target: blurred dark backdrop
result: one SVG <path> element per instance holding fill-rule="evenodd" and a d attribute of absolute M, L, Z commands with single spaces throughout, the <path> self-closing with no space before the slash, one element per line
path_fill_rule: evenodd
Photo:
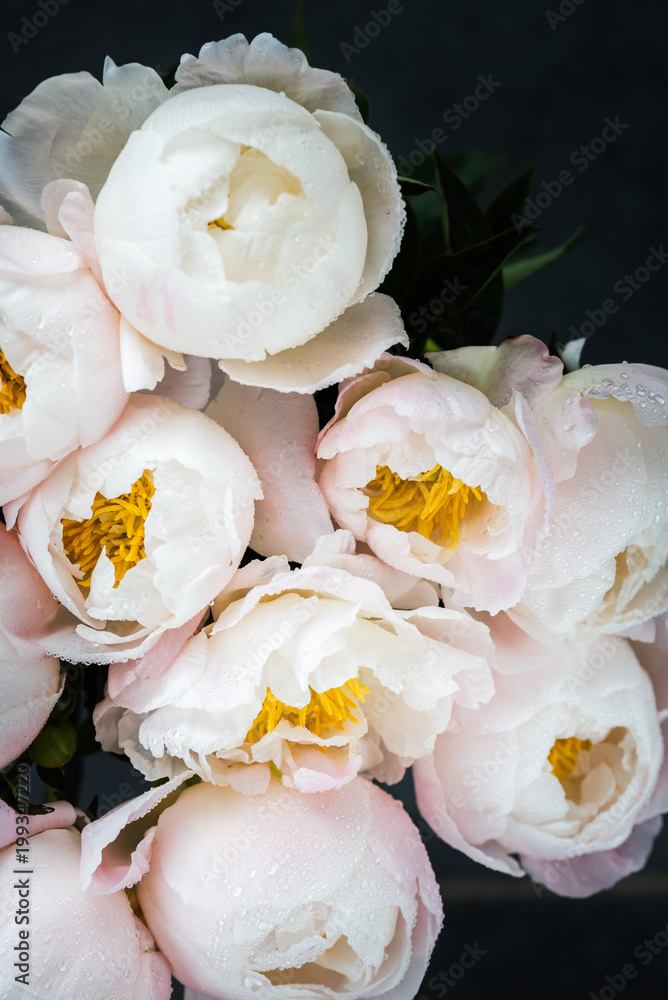
<path fill-rule="evenodd" d="M 372 123 L 396 156 L 406 158 L 440 128 L 445 132 L 442 152 L 471 149 L 502 153 L 505 159 L 484 191 L 484 202 L 505 179 L 537 160 L 535 189 L 550 195 L 536 222 L 548 247 L 563 241 L 582 222 L 586 233 L 572 254 L 508 295 L 502 335 L 530 333 L 546 339 L 554 329 L 564 342 L 611 298 L 619 307 L 586 346 L 584 360 L 593 363 L 626 359 L 668 365 L 664 320 L 666 282 L 663 268 L 622 295 L 618 282 L 642 268 L 650 252 L 668 247 L 665 188 L 667 162 L 665 130 L 667 8 L 655 0 L 559 0 L 546 7 L 538 0 L 453 0 L 368 0 L 306 0 L 306 17 L 314 63 L 354 78 L 371 97 Z M 659 948 L 646 965 L 634 952 L 646 939 L 664 941 L 668 915 L 668 836 L 661 837 L 646 870 L 590 901 L 565 901 L 524 881 L 500 877 L 464 859 L 424 832 L 437 875 L 443 887 L 446 924 L 419 998 L 468 1000 L 556 1000 L 598 997 L 608 1000 L 622 992 L 626 1000 L 652 1000 L 666 995 L 668 948 Z M 47 75 L 86 69 L 99 75 L 106 53 L 118 62 L 139 61 L 164 71 L 205 42 L 240 31 L 250 37 L 265 29 L 285 40 L 292 22 L 293 0 L 68 0 L 26 43 L 15 41 L 40 8 L 38 0 L 0 0 L 0 118 Z M 107 808 L 143 789 L 140 777 L 111 757 L 102 776 L 98 760 L 87 759 L 79 803 L 86 806 L 96 792 Z M 474 93 L 481 77 L 494 83 L 491 94 L 464 118 L 456 108 Z M 618 122 L 619 136 L 604 149 L 595 141 L 589 154 L 576 151 L 600 137 L 608 118 Z M 459 959 L 466 946 L 478 949 L 479 961 L 459 979 Z M 568 168 L 575 177 L 556 197 L 558 174 Z M 620 969 L 632 962 L 639 972 L 625 980 Z M 410 780 L 400 790 L 413 811 Z"/>

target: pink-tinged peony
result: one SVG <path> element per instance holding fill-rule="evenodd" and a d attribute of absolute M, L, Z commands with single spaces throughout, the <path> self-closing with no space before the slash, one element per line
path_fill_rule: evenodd
<path fill-rule="evenodd" d="M 20 756 L 36 737 L 48 718 L 63 688 L 58 659 L 45 654 L 43 649 L 31 640 L 31 636 L 56 610 L 56 602 L 23 551 L 16 536 L 0 524 L 0 767 L 4 767 Z"/>
<path fill-rule="evenodd" d="M 48 475 L 54 464 L 80 446 L 88 446 L 103 437 L 121 413 L 127 399 L 123 379 L 119 325 L 121 317 L 102 292 L 84 258 L 68 240 L 36 231 L 4 225 L 0 226 L 0 505 L 20 497 Z"/>
<path fill-rule="evenodd" d="M 350 89 L 339 75 L 310 67 L 303 54 L 264 33 L 249 43 L 241 34 L 203 47 L 198 58 L 185 54 L 176 75 L 176 86 L 169 92 L 152 69 L 135 64 L 118 67 L 106 60 L 103 85 L 85 72 L 47 79 L 6 118 L 0 138 L 0 201 L 21 224 L 42 225 L 50 219 L 41 197 L 46 186 L 69 177 L 96 200 L 95 236 L 105 288 L 130 325 L 162 349 L 216 358 L 238 382 L 309 392 L 361 370 L 394 343 L 407 343 L 395 305 L 385 296 L 371 296 L 389 270 L 399 247 L 405 216 L 393 161 L 378 135 L 364 124 Z"/>
<path fill-rule="evenodd" d="M 528 874 L 565 896 L 586 896 L 610 886 L 645 863 L 660 824 L 658 814 L 668 806 L 666 774 L 660 778 L 664 748 L 652 684 L 626 639 L 604 636 L 595 644 L 565 643 L 560 654 L 523 634 L 519 665 L 512 657 L 513 632 L 518 639 L 521 631 L 508 620 L 502 620 L 497 662 L 494 697 L 475 712 L 456 706 L 448 731 L 437 738 L 434 754 L 416 763 L 414 771 L 418 804 L 424 818 L 445 841 L 488 867 L 514 875 Z M 496 625 L 492 622 L 492 637 L 496 640 Z"/>
<path fill-rule="evenodd" d="M 454 701 L 473 708 L 491 697 L 494 688 L 488 661 L 491 645 L 487 628 L 462 612 L 437 607 L 434 587 L 389 569 L 372 556 L 355 555 L 352 535 L 342 531 L 323 539 L 301 567 L 291 571 L 284 556 L 243 566 L 214 604 L 214 622 L 184 643 L 178 652 L 146 657 L 132 668 L 111 667 L 107 697 L 95 710 L 96 731 L 104 749 L 123 752 L 151 781 L 189 770 L 214 783 L 253 794 L 265 791 L 273 774 L 301 792 L 318 792 L 346 784 L 361 770 L 390 783 L 401 779 L 405 768 L 432 749 L 436 735 L 446 728 Z"/>
<path fill-rule="evenodd" d="M 565 375 L 554 391 L 534 407 L 533 414 L 542 435 L 556 483 L 556 502 L 550 520 L 550 530 L 533 563 L 524 597 L 511 614 L 525 627 L 540 636 L 552 634 L 590 642 L 602 633 L 620 633 L 642 638 L 649 619 L 668 609 L 668 370 L 639 364 L 618 364 L 583 368 Z"/>
<path fill-rule="evenodd" d="M 83 833 L 82 882 L 94 892 L 110 892 L 120 882 L 137 881 L 138 898 L 147 924 L 178 979 L 191 989 L 218 1000 L 303 996 L 313 1000 L 391 997 L 395 1000 L 413 1000 L 424 974 L 443 916 L 437 885 L 418 833 L 399 803 L 369 781 L 359 778 L 340 789 L 304 797 L 272 780 L 264 796 L 247 796 L 204 782 L 188 788 L 167 808 L 158 801 L 166 786 L 154 790 L 88 826 Z"/>
<path fill-rule="evenodd" d="M 171 995 L 171 977 L 167 960 L 156 951 L 153 938 L 147 928 L 134 914 L 126 894 L 121 891 L 102 899 L 82 893 L 79 878 L 80 856 L 80 835 L 73 829 L 52 829 L 29 838 L 30 867 L 17 876 L 14 844 L 0 851 L 0 944 L 4 960 L 0 968 L 0 993 L 8 1000 L 20 1000 L 27 996 L 47 996 L 52 1000 L 91 1000 L 106 997 L 116 1000 L 167 1000 Z M 22 896 L 29 904 L 29 923 L 15 919 L 22 895 L 17 879 L 28 886 L 29 896 Z"/>
<path fill-rule="evenodd" d="M 416 361 L 385 356 L 369 371 L 342 384 L 335 416 L 321 434 L 317 454 L 324 462 L 319 482 L 335 521 L 369 546 L 382 560 L 402 571 L 438 582 L 457 604 L 493 612 L 512 606 L 522 597 L 533 552 L 544 532 L 552 480 L 528 406 L 543 387 L 524 383 L 511 372 L 501 393 L 488 388 L 491 398 L 467 383 L 459 371 L 453 377 L 446 370 L 456 351 L 430 356 L 436 370 Z M 551 363 L 539 356 L 545 382 L 555 382 Z"/>
<path fill-rule="evenodd" d="M 158 396 L 134 394 L 120 419 L 105 439 L 66 458 L 21 506 L 18 516 L 20 541 L 50 589 L 63 605 L 41 631 L 40 642 L 47 651 L 77 662 L 108 663 L 139 656 L 157 642 L 166 630 L 178 629 L 199 615 L 233 576 L 247 546 L 253 526 L 254 500 L 261 496 L 261 487 L 249 460 L 229 434 L 203 414 Z"/>

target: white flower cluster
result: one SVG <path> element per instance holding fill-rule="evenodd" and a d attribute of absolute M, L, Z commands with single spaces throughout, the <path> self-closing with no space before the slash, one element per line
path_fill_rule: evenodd
<path fill-rule="evenodd" d="M 109 674 L 94 720 L 102 749 L 125 755 L 154 787 L 77 832 L 66 806 L 32 827 L 33 861 L 45 870 L 36 922 L 43 929 L 82 924 L 78 951 L 109 954 L 107 995 L 137 1000 L 168 998 L 170 971 L 201 998 L 413 998 L 442 924 L 440 895 L 419 834 L 399 804 L 373 782 L 396 783 L 413 764 L 419 809 L 440 838 L 491 868 L 536 879 L 562 895 L 587 896 L 644 865 L 668 802 L 666 636 L 668 590 L 668 372 L 637 363 L 591 367 L 570 372 L 531 336 L 409 359 L 388 350 L 408 343 L 395 302 L 378 290 L 399 249 L 405 215 L 394 163 L 379 137 L 364 124 L 346 82 L 265 34 L 248 43 L 240 34 L 183 57 L 171 90 L 146 66 L 106 64 L 102 84 L 84 72 L 46 80 L 4 121 L 0 141 L 0 404 L 0 685 L 3 695 L 2 764 L 17 760 L 39 733 L 64 688 L 56 657 Z M 70 974 L 59 976 L 53 947 L 34 957 L 53 998 L 90 995 Z M 0 802 L 0 881 L 11 885 L 15 812 Z M 335 413 L 321 429 L 314 392 L 339 382 Z M 135 886 L 143 924 L 121 890 Z M 16 996 L 14 983 L 0 970 L 2 995 Z M 2 941 L 12 928 L 3 910 Z"/>

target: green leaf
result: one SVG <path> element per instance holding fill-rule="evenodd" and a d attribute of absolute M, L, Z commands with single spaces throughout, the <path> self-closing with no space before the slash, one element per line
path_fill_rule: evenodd
<path fill-rule="evenodd" d="M 467 187 L 447 163 L 439 155 L 435 149 L 432 154 L 437 188 L 441 201 L 443 213 L 443 227 L 445 243 L 447 253 L 456 253 L 474 245 L 484 243 L 492 234 L 491 229 L 480 207 Z"/>
<path fill-rule="evenodd" d="M 528 227 L 520 231 L 512 229 L 458 253 L 437 255 L 424 265 L 411 283 L 402 306 L 404 321 L 411 340 L 411 350 L 421 353 L 426 337 L 431 337 L 445 349 L 464 345 L 489 343 L 499 323 L 503 306 L 503 284 L 500 273 L 503 263 L 517 247 L 535 234 L 537 227 Z"/>
<path fill-rule="evenodd" d="M 477 151 L 464 151 L 450 154 L 443 157 L 450 167 L 470 190 L 473 195 L 477 195 L 491 172 L 504 162 L 504 157 L 499 154 L 490 154 Z"/>
<path fill-rule="evenodd" d="M 507 229 L 513 224 L 512 215 L 521 215 L 530 192 L 531 185 L 536 166 L 535 162 L 521 173 L 510 180 L 503 186 L 492 200 L 486 210 L 485 215 L 493 233 L 498 233 Z"/>
<path fill-rule="evenodd" d="M 536 253 L 530 256 L 525 256 L 516 261 L 510 261 L 503 269 L 504 286 L 506 290 L 512 289 L 538 272 L 561 258 L 576 245 L 585 227 L 580 226 L 575 231 L 563 244 L 548 251 Z"/>
<path fill-rule="evenodd" d="M 433 185 L 425 183 L 421 181 L 399 175 L 397 179 L 400 185 L 401 193 L 404 198 L 418 196 L 436 190 Z"/>
<path fill-rule="evenodd" d="M 414 200 L 411 204 L 417 222 L 419 237 L 419 249 L 417 265 L 422 265 L 433 257 L 446 252 L 443 229 L 443 215 L 442 202 L 438 193 L 435 189 Z"/>
<path fill-rule="evenodd" d="M 67 681 L 64 691 L 49 717 L 49 721 L 53 723 L 60 722 L 70 717 L 77 706 L 77 696 L 76 691 L 72 684 Z"/>
<path fill-rule="evenodd" d="M 347 83 L 354 96 L 358 108 L 365 124 L 368 124 L 370 117 L 370 104 L 369 99 L 366 93 L 356 82 L 352 77 Z"/>
<path fill-rule="evenodd" d="M 67 720 L 56 724 L 47 723 L 30 746 L 28 751 L 32 759 L 43 768 L 56 769 L 61 768 L 70 761 L 76 752 L 77 744 L 77 732 L 73 724 Z"/>
<path fill-rule="evenodd" d="M 300 49 L 306 57 L 307 61 L 312 65 L 312 59 L 307 34 L 305 19 L 304 0 L 297 0 L 291 30 L 287 42 L 287 46 Z"/>

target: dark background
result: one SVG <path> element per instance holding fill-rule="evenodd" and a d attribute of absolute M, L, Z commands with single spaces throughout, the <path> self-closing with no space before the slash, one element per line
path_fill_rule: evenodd
<path fill-rule="evenodd" d="M 664 116 L 668 11 L 656 0 L 580 0 L 495 2 L 491 0 L 407 0 L 380 31 L 364 29 L 375 11 L 386 21 L 387 0 L 306 0 L 306 17 L 314 64 L 355 78 L 371 97 L 371 123 L 397 157 L 406 157 L 438 127 L 447 133 L 441 152 L 469 149 L 503 153 L 505 159 L 483 192 L 483 203 L 510 176 L 537 160 L 535 193 L 568 168 L 576 178 L 538 217 L 541 242 L 554 247 L 583 222 L 587 230 L 573 253 L 508 295 L 502 335 L 529 333 L 547 339 L 553 330 L 563 342 L 610 298 L 620 306 L 585 347 L 584 362 L 641 361 L 668 366 L 664 316 L 667 266 L 651 275 L 624 303 L 613 286 L 643 265 L 652 248 L 668 247 L 665 189 L 667 163 Z M 668 946 L 644 965 L 632 952 L 667 927 L 668 919 L 668 838 L 664 833 L 645 871 L 591 900 L 565 901 L 522 880 L 500 877 L 461 857 L 423 831 L 443 891 L 446 923 L 419 997 L 464 1000 L 559 1000 L 624 995 L 625 1000 L 652 1000 L 667 995 Z M 9 39 L 39 10 L 38 0 L 0 0 L 0 119 L 46 76 L 85 69 L 100 76 L 106 53 L 118 62 L 139 61 L 165 72 L 185 52 L 196 53 L 204 42 L 240 31 L 250 37 L 265 29 L 286 40 L 292 20 L 293 0 L 130 0 L 70 0 L 15 53 Z M 143 789 L 140 777 L 109 757 L 101 778 L 98 759 L 88 761 L 79 803 L 86 806 L 97 791 L 106 809 Z M 582 173 L 568 161 L 576 150 L 601 135 L 607 117 L 629 126 Z M 499 86 L 456 130 L 443 122 L 443 114 L 466 99 L 489 73 Z M 486 952 L 461 980 L 429 989 L 429 979 L 457 963 L 466 944 Z M 621 968 L 632 962 L 639 972 L 632 980 L 620 978 Z M 412 811 L 410 782 L 401 790 Z M 371 38 L 362 48 L 358 28 Z"/>

